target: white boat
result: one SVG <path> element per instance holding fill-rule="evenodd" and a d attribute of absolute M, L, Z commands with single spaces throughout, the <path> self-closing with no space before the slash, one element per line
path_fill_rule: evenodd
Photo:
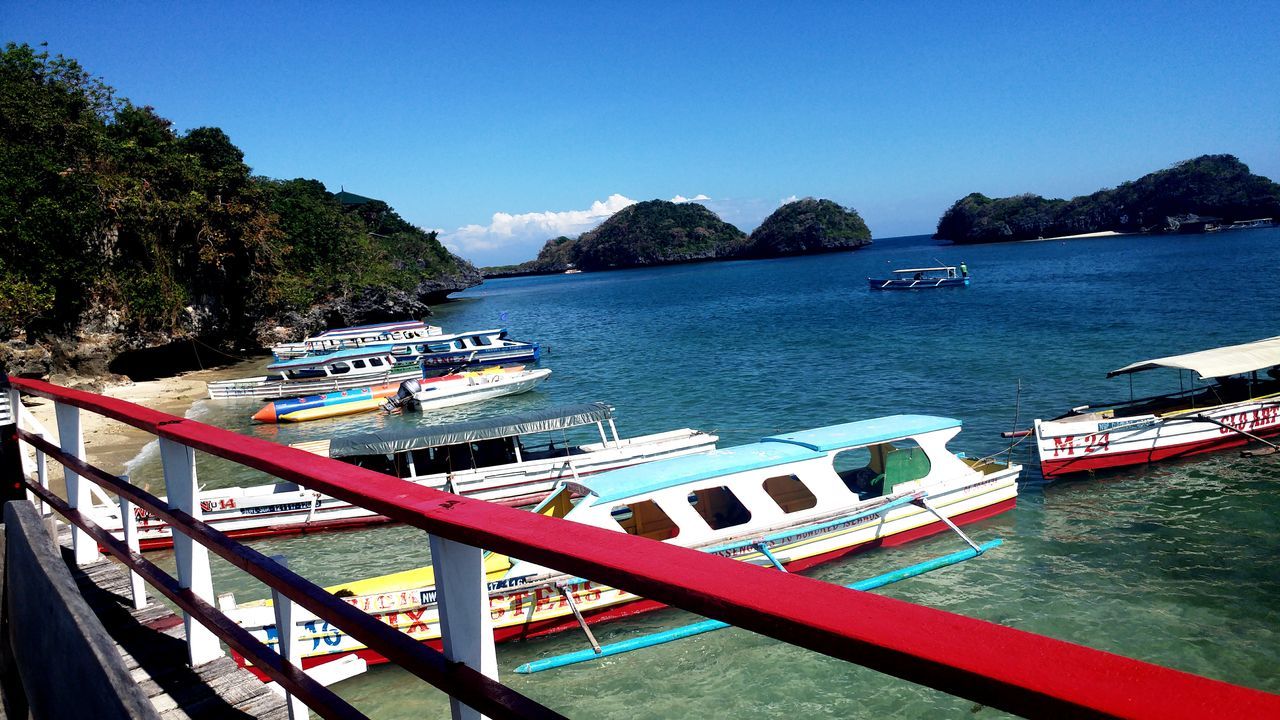
<path fill-rule="evenodd" d="M 900 543 L 948 530 L 947 523 L 962 524 L 990 517 L 1015 506 L 1020 466 L 964 458 L 948 450 L 945 444 L 961 430 L 959 421 L 931 416 L 900 415 L 763 438 L 761 442 L 564 481 L 537 511 L 593 527 L 634 535 L 764 566 L 778 566 L 794 572 L 865 549 Z M 486 558 L 489 606 L 495 640 L 533 637 L 662 607 L 631 593 L 536 564 L 491 553 Z M 375 578 L 342 583 L 326 589 L 421 642 L 439 647 L 440 629 L 433 569 L 427 567 Z M 373 663 L 384 659 L 330 624 L 318 630 L 314 618 L 301 610 L 302 664 L 307 668 L 354 653 Z M 274 612 L 266 600 L 234 606 L 234 598 L 227 598 L 228 616 L 269 645 L 276 637 Z"/>
<path fill-rule="evenodd" d="M 285 343 L 272 347 L 272 353 L 278 362 L 313 355 L 320 355 L 339 350 L 359 348 L 370 345 L 417 340 L 443 334 L 441 328 L 416 320 L 409 320 L 328 330 L 299 342 Z"/>
<path fill-rule="evenodd" d="M 1141 464 L 1239 446 L 1280 433 L 1280 336 L 1243 344 L 1137 362 L 1108 373 L 1110 377 L 1163 368 L 1193 371 L 1210 384 L 1177 392 L 1109 404 L 1080 406 L 1057 418 L 1033 422 L 1042 473 L 1046 478 L 1072 473 Z"/>
<path fill-rule="evenodd" d="M 502 396 L 520 394 L 531 390 L 552 374 L 550 369 L 527 369 L 523 366 L 499 367 L 442 376 L 437 378 L 411 379 L 403 382 L 397 394 L 385 402 L 384 407 L 389 410 L 405 409 L 430 410 L 478 402 Z"/>
<path fill-rule="evenodd" d="M 558 480 L 655 460 L 712 450 L 718 437 L 695 430 L 683 429 L 625 439 L 618 436 L 611 407 L 603 403 L 590 403 L 475 421 L 419 427 L 409 432 L 369 434 L 349 441 L 318 441 L 299 443 L 294 446 L 326 455 L 333 444 L 339 457 L 355 464 L 387 471 L 414 483 L 515 506 L 532 505 L 544 497 Z M 199 494 L 204 521 L 231 537 L 252 538 L 366 526 L 388 521 L 372 512 L 289 482 L 269 485 L 208 490 Z M 136 508 L 140 546 L 144 549 L 166 548 L 173 543 L 168 524 Z M 118 505 L 104 503 L 93 507 L 95 522 L 123 537 Z M 585 434 L 591 428 L 599 441 L 563 445 L 563 439 Z M 386 448 L 392 445 L 405 448 L 400 452 Z"/>

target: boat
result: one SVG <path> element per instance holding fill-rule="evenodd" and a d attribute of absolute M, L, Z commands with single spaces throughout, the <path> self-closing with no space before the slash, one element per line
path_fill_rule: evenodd
<path fill-rule="evenodd" d="M 948 287 L 969 287 L 970 277 L 966 266 L 962 263 L 959 267 L 951 266 L 903 269 L 893 271 L 893 277 L 886 279 L 867 278 L 871 290 L 906 290 L 929 289 Z"/>
<path fill-rule="evenodd" d="M 948 523 L 962 524 L 991 517 L 1015 506 L 1020 466 L 963 457 L 945 446 L 962 429 L 958 420 L 921 415 L 899 415 L 767 437 L 756 443 L 565 481 L 536 511 L 588 526 L 626 533 L 759 565 L 798 571 L 866 549 L 897 544 L 948 530 Z M 485 558 L 490 615 L 495 641 L 531 638 L 576 627 L 582 622 L 594 623 L 660 608 L 661 604 L 593 581 L 564 574 L 539 564 L 490 553 Z M 416 639 L 439 648 L 440 628 L 433 569 L 428 567 L 331 586 L 326 590 Z M 303 667 L 311 667 L 354 654 L 372 663 L 384 658 L 330 624 L 319 628 L 314 617 L 297 609 Z M 232 596 L 225 598 L 228 616 L 268 645 L 277 639 L 274 611 L 267 600 L 236 605 Z"/>
<path fill-rule="evenodd" d="M 395 395 L 403 384 L 392 382 L 367 387 L 347 389 L 324 394 L 276 400 L 265 405 L 252 416 L 253 420 L 262 423 L 299 422 L 343 416 L 377 410 L 381 408 L 386 399 Z"/>
<path fill-rule="evenodd" d="M 1108 373 L 1110 378 L 1162 368 L 1193 372 L 1209 384 L 1192 389 L 1120 402 L 1079 406 L 1052 420 L 1035 420 L 1033 430 L 1043 476 L 1049 478 L 1073 473 L 1137 465 L 1236 447 L 1280 433 L 1280 336 L 1253 342 L 1136 362 Z"/>
<path fill-rule="evenodd" d="M 546 496 L 557 479 L 714 449 L 718 437 L 688 428 L 629 438 L 619 438 L 610 405 L 602 403 L 588 403 L 462 423 L 443 424 L 414 428 L 421 441 L 436 445 L 415 443 L 401 460 L 412 469 L 416 457 L 422 473 L 399 475 L 410 482 L 515 506 L 531 506 Z M 253 538 L 362 527 L 388 522 L 387 518 L 341 500 L 286 482 L 258 486 L 225 488 L 202 491 L 199 498 L 203 521 L 231 537 Z M 171 530 L 164 521 L 135 506 L 139 543 L 143 551 L 172 546 Z M 95 522 L 122 538 L 122 525 L 118 505 L 106 497 L 92 507 Z M 557 441 L 594 429 L 598 442 L 549 446 L 545 438 L 535 447 L 533 441 L 554 434 Z M 329 440 L 294 445 L 317 453 L 329 447 Z M 359 454 L 343 457 L 356 464 L 371 465 L 371 455 Z M 431 473 L 425 463 L 433 457 L 451 466 Z M 514 460 L 497 451 L 504 444 L 520 456 Z"/>
<path fill-rule="evenodd" d="M 510 339 L 506 330 L 496 329 L 436 336 L 426 342 L 376 345 L 275 362 L 266 367 L 277 374 L 211 382 L 207 384 L 211 399 L 239 398 L 273 399 L 322 394 L 348 389 L 399 382 L 424 375 L 424 369 L 468 365 L 486 365 L 537 361 L 540 356 L 539 344 Z"/>
<path fill-rule="evenodd" d="M 532 390 L 552 373 L 550 369 L 527 369 L 523 366 L 500 366 L 476 371 L 457 373 L 419 380 L 415 379 L 404 381 L 396 394 L 381 405 L 390 412 L 406 408 L 424 411 L 472 403 L 503 396 L 519 394 Z"/>
<path fill-rule="evenodd" d="M 415 340 L 443 334 L 441 328 L 416 320 L 408 320 L 328 330 L 299 342 L 285 343 L 272 347 L 272 353 L 277 362 L 311 355 L 319 355 L 339 350 L 363 347 L 370 345 Z"/>
<path fill-rule="evenodd" d="M 618 436 L 611 405 L 597 402 L 548 408 L 494 418 L 423 427 L 396 427 L 374 432 L 296 443 L 292 446 L 434 488 L 444 489 L 471 497 L 516 506 L 534 505 L 550 493 L 558 482 L 648 461 L 712 450 L 719 437 L 687 428 L 623 439 Z"/>

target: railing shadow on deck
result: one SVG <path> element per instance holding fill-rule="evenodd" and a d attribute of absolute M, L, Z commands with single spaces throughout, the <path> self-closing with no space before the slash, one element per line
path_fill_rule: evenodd
<path fill-rule="evenodd" d="M 28 488 L 74 524 L 78 559 L 82 560 L 100 544 L 185 611 L 192 663 L 219 653 L 218 640 L 226 642 L 323 717 L 359 717 L 356 710 L 214 609 L 206 548 L 451 696 L 454 717 L 557 717 L 556 713 L 497 682 L 479 547 L 525 559 L 996 708 L 1028 716 L 1071 716 L 1188 718 L 1280 716 L 1280 697 L 967 617 L 623 534 L 574 524 L 572 533 L 563 532 L 565 521 L 437 491 L 343 463 L 115 400 L 34 380 L 14 379 L 8 400 L 17 407 L 19 391 L 53 400 L 59 420 L 59 446 L 24 430 L 18 437 L 66 468 L 68 499 L 64 501 L 32 481 Z M 348 502 L 430 533 L 442 606 L 456 610 L 441 620 L 447 653 L 439 653 L 336 598 L 260 553 L 229 539 L 201 522 L 195 479 L 195 451 L 217 456 Z M 160 438 L 168 503 L 86 463 L 77 415 L 81 408 L 146 431 Z M 172 578 L 91 521 L 87 481 L 117 493 L 176 527 L 175 546 L 180 578 Z"/>

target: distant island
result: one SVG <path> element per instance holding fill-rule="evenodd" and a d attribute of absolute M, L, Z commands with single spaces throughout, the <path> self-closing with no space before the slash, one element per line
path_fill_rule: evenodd
<path fill-rule="evenodd" d="M 775 211 L 749 236 L 700 204 L 654 200 L 638 203 L 619 211 L 595 229 L 575 239 L 561 236 L 548 241 L 536 259 L 517 265 L 482 268 L 485 278 L 562 273 L 574 269 L 588 271 L 656 266 L 714 260 L 767 258 L 858 249 L 871 243 L 871 233 L 857 212 L 826 199 L 807 198 L 787 203 Z"/>
<path fill-rule="evenodd" d="M 957 201 L 940 217 L 934 237 L 960 244 L 1015 241 L 1107 232 L 1167 232 L 1211 229 L 1219 225 L 1262 219 L 1280 219 L 1280 184 L 1250 172 L 1249 168 L 1232 155 L 1204 155 L 1146 175 L 1139 179 L 1070 200 L 1048 199 L 1032 194 L 993 199 L 975 192 Z"/>
<path fill-rule="evenodd" d="M 429 304 L 482 281 L 477 269 L 442 246 L 434 233 L 412 226 L 383 201 L 347 192 L 331 193 L 318 180 L 279 180 L 252 175 L 241 150 L 217 127 L 201 127 L 179 133 L 151 107 L 132 104 L 73 60 L 10 42 L 0 56 L 0 248 L 0 365 L 15 374 L 42 375 L 60 371 L 95 377 L 139 368 L 180 370 L 301 337 L 324 328 L 430 315 Z"/>

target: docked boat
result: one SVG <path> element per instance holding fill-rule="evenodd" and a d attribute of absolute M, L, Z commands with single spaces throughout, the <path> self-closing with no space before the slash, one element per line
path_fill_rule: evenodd
<path fill-rule="evenodd" d="M 550 408 L 494 418 L 423 427 L 394 427 L 378 432 L 296 443 L 296 447 L 414 482 L 476 498 L 516 506 L 532 505 L 543 499 L 558 482 L 644 462 L 711 450 L 719 437 L 688 428 L 624 439 L 619 437 L 611 406 L 598 402 Z"/>
<path fill-rule="evenodd" d="M 280 344 L 273 347 L 272 352 L 277 362 L 313 355 L 320 355 L 339 350 L 358 348 L 373 345 L 417 340 L 442 334 L 442 328 L 416 320 L 408 320 L 328 330 L 298 342 Z"/>
<path fill-rule="evenodd" d="M 514 506 L 532 505 L 544 498 L 558 479 L 714 449 L 718 437 L 688 428 L 629 438 L 619 438 L 610 405 L 590 403 L 476 421 L 419 427 L 407 439 L 388 432 L 384 441 L 405 448 L 400 454 L 390 447 L 370 447 L 375 438 L 367 435 L 336 450 L 342 458 L 356 464 L 377 467 L 412 482 Z M 233 487 L 202 491 L 199 500 L 205 522 L 232 537 L 253 538 L 360 527 L 387 522 L 384 516 L 288 482 L 248 487 Z M 135 508 L 141 549 L 148 550 L 172 546 L 171 530 L 163 520 Z M 122 538 L 122 524 L 117 505 L 104 502 L 93 507 L 94 520 Z M 294 446 L 328 455 L 330 440 L 295 444 Z M 582 442 L 587 434 L 594 435 L 597 442 Z"/>
<path fill-rule="evenodd" d="M 253 420 L 263 423 L 300 422 L 343 416 L 378 410 L 387 399 L 396 395 L 403 383 L 388 383 L 368 387 L 337 391 L 325 394 L 275 400 L 266 404 L 252 416 Z"/>
<path fill-rule="evenodd" d="M 537 511 L 570 521 L 703 551 L 749 563 L 797 571 L 868 548 L 896 544 L 948 530 L 948 523 L 962 524 L 990 517 L 1015 506 L 1020 466 L 965 458 L 948 450 L 945 444 L 961 430 L 959 421 L 940 417 L 900 415 L 763 438 L 757 443 L 564 481 Z M 494 639 L 529 638 L 579 626 L 576 612 L 589 624 L 658 608 L 660 603 L 539 565 L 490 553 L 485 561 Z M 432 567 L 335 585 L 327 590 L 423 643 L 439 647 L 439 620 Z M 384 659 L 330 624 L 318 631 L 313 617 L 301 610 L 302 663 L 306 668 L 354 653 L 373 663 Z M 277 636 L 273 610 L 265 600 L 234 606 L 230 597 L 228 616 L 269 645 Z"/>
<path fill-rule="evenodd" d="M 478 402 L 493 398 L 524 393 L 533 389 L 552 374 L 550 369 L 527 369 L 523 366 L 498 366 L 476 371 L 457 373 L 419 380 L 415 379 L 404 381 L 398 392 L 383 403 L 383 407 L 389 411 L 404 409 L 431 410 Z"/>
<path fill-rule="evenodd" d="M 426 342 L 368 346 L 272 363 L 266 369 L 279 372 L 270 375 L 219 381 L 208 383 L 209 397 L 215 399 L 243 397 L 260 399 L 287 398 L 330 393 L 341 390 L 399 382 L 423 375 L 425 369 L 467 365 L 481 366 L 506 363 L 535 362 L 540 356 L 539 344 L 510 339 L 506 330 L 496 329 L 435 336 Z"/>
<path fill-rule="evenodd" d="M 1071 473 L 1142 464 L 1245 445 L 1280 433 L 1280 336 L 1248 343 L 1137 362 L 1107 373 L 1109 378 L 1163 368 L 1192 371 L 1209 384 L 1177 392 L 1113 403 L 1079 406 L 1052 420 L 1035 420 L 1033 429 L 1043 475 L 1048 478 Z"/>
<path fill-rule="evenodd" d="M 966 287 L 970 285 L 970 277 L 966 266 L 962 264 L 958 267 L 948 266 L 895 270 L 892 277 L 885 279 L 867 278 L 871 290 L 906 290 L 931 289 L 949 287 Z"/>

